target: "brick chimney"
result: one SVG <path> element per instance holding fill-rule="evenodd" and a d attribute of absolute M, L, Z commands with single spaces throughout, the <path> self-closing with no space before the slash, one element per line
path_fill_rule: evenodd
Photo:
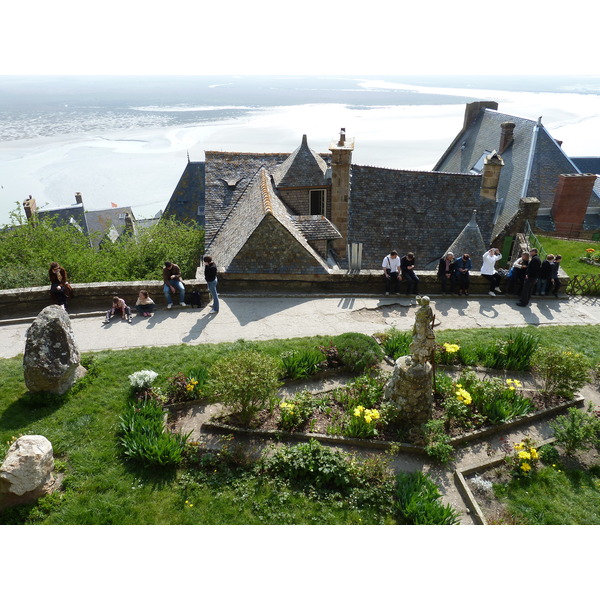
<path fill-rule="evenodd" d="M 498 185 L 500 176 L 501 170 L 504 165 L 503 159 L 495 151 L 485 157 L 483 171 L 481 187 L 481 196 L 496 202 Z"/>
<path fill-rule="evenodd" d="M 80 192 L 76 192 L 75 195 L 76 203 L 79 204 L 83 204 L 83 201 L 82 196 Z"/>
<path fill-rule="evenodd" d="M 551 215 L 555 223 L 556 233 L 564 235 L 577 235 L 581 231 L 596 178 L 595 174 L 560 174 L 551 211 Z"/>
<path fill-rule="evenodd" d="M 332 155 L 331 168 L 332 179 L 331 184 L 331 220 L 343 237 L 333 241 L 333 249 L 339 258 L 345 258 L 348 233 L 348 203 L 350 191 L 350 174 L 352 154 L 354 147 L 354 140 L 346 138 L 345 128 L 341 128 L 339 140 L 331 142 L 329 149 Z"/>
<path fill-rule="evenodd" d="M 37 206 L 36 201 L 30 194 L 27 199 L 23 201 L 23 206 L 26 217 L 28 221 L 31 221 L 33 217 L 37 212 Z"/>
<path fill-rule="evenodd" d="M 501 154 L 510 146 L 514 140 L 514 130 L 516 126 L 514 122 L 502 122 L 501 125 L 501 135 L 498 153 Z"/>

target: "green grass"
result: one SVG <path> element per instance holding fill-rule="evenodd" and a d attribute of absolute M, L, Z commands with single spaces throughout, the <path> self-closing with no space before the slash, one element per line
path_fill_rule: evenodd
<path fill-rule="evenodd" d="M 555 525 L 561 524 L 600 525 L 600 467 L 597 466 L 585 471 L 576 469 L 564 470 L 558 465 L 554 467 L 544 467 L 530 477 L 515 479 L 497 491 L 499 497 L 505 501 L 511 514 L 522 524 Z"/>
<path fill-rule="evenodd" d="M 104 524 L 263 523 L 319 523 L 338 524 L 394 522 L 391 513 L 373 509 L 336 496 L 317 498 L 275 483 L 247 468 L 234 473 L 199 473 L 186 467 L 165 469 L 140 468 L 125 460 L 119 452 L 117 440 L 118 423 L 129 396 L 128 374 L 149 368 L 160 374 L 155 384 L 162 387 L 174 373 L 209 365 L 225 353 L 254 348 L 277 356 L 286 351 L 311 347 L 324 343 L 331 338 L 316 337 L 255 343 L 241 341 L 226 344 L 135 349 L 85 354 L 85 361 L 93 359 L 90 375 L 63 397 L 51 399 L 28 393 L 24 384 L 21 357 L 0 360 L 0 462 L 14 435 L 37 434 L 47 437 L 53 445 L 55 456 L 62 466 L 65 476 L 63 492 L 44 498 L 36 506 L 13 509 L 0 513 L 0 523 Z M 595 326 L 537 328 L 543 343 L 578 351 L 600 362 L 600 327 Z M 487 343 L 492 337 L 504 335 L 504 330 L 481 329 L 439 332 L 438 340 L 460 343 Z"/>
<path fill-rule="evenodd" d="M 546 253 L 559 254 L 563 257 L 561 264 L 562 269 L 571 277 L 578 275 L 591 274 L 600 275 L 600 268 L 596 266 L 579 261 L 579 258 L 586 255 L 585 249 L 590 248 L 599 249 L 600 242 L 590 241 L 584 242 L 567 240 L 541 236 L 537 236 Z"/>

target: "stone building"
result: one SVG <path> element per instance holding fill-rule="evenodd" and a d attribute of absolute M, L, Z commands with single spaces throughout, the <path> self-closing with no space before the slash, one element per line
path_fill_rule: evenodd
<path fill-rule="evenodd" d="M 206 253 L 211 255 L 223 273 L 267 273 L 324 275 L 348 268 L 347 249 L 351 244 L 362 245 L 362 269 L 379 271 L 382 259 L 394 248 L 402 254 L 411 251 L 417 255 L 417 269 L 432 269 L 442 255 L 459 237 L 470 222 L 487 245 L 491 237 L 496 206 L 496 187 L 502 166 L 502 160 L 493 153 L 484 161 L 480 174 L 407 171 L 352 164 L 353 140 L 342 129 L 338 139 L 333 140 L 327 153 L 318 153 L 309 147 L 306 135 L 292 153 L 261 154 L 205 151 L 205 162 L 188 164 L 164 214 L 188 215 L 206 228 Z M 461 252 L 473 252 L 472 248 L 461 248 Z"/>

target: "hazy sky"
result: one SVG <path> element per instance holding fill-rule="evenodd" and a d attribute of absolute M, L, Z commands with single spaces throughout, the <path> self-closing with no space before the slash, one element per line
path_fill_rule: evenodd
<path fill-rule="evenodd" d="M 77 0 L 34 0 L 5 2 L 1 9 L 0 74 L 180 74 L 184 75 L 239 74 L 336 74 L 341 75 L 372 74 L 556 74 L 597 75 L 597 19 L 590 12 L 596 4 L 588 0 L 573 0 L 567 4 L 537 0 L 467 1 L 432 0 L 406 3 L 395 0 L 302 0 L 293 3 L 280 0 L 213 1 L 191 0 L 105 0 L 93 3 Z"/>

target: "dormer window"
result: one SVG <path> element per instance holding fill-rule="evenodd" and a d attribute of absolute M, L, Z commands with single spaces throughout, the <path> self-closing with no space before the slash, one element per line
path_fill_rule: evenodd
<path fill-rule="evenodd" d="M 315 189 L 309 191 L 309 215 L 326 215 L 326 189 Z"/>
<path fill-rule="evenodd" d="M 483 170 L 485 157 L 491 153 L 491 151 L 487 150 L 486 150 L 475 164 L 470 170 L 469 172 L 472 174 L 476 174 L 477 175 L 481 174 L 482 170 Z"/>

